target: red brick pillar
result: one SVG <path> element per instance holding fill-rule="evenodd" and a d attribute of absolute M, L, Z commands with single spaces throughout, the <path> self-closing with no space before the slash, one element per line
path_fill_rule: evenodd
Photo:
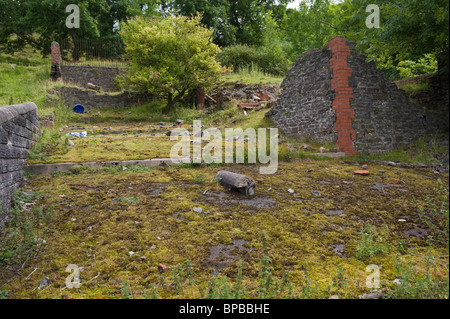
<path fill-rule="evenodd" d="M 347 58 L 350 54 L 350 50 L 343 37 L 336 37 L 328 42 L 328 47 L 332 53 L 332 57 L 330 60 L 330 67 L 334 76 L 331 80 L 331 88 L 335 93 L 335 97 L 332 104 L 332 109 L 336 111 L 336 121 L 334 125 L 334 129 L 338 135 L 338 140 L 337 142 L 339 149 L 347 155 L 353 155 L 357 153 L 352 142 L 356 140 L 356 132 L 352 126 L 352 119 L 355 119 L 354 110 L 350 106 L 350 101 L 353 97 L 353 89 L 349 85 L 348 79 L 351 77 L 351 69 L 347 63 Z"/>
<path fill-rule="evenodd" d="M 52 55 L 51 71 L 50 75 L 53 81 L 55 81 L 59 78 L 61 78 L 61 62 L 62 62 L 59 43 L 55 42 L 52 42 L 51 47 L 51 57 Z"/>

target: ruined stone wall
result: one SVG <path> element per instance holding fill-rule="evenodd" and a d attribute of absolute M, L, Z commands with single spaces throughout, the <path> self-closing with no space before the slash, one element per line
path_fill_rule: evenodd
<path fill-rule="evenodd" d="M 282 93 L 275 105 L 267 114 L 286 135 L 326 142 L 335 142 L 341 151 L 349 155 L 360 153 L 376 153 L 391 150 L 411 142 L 426 133 L 442 130 L 442 125 L 436 125 L 437 117 L 430 115 L 424 107 L 411 102 L 407 94 L 387 79 L 382 71 L 377 69 L 375 63 L 366 61 L 366 57 L 355 50 L 355 43 L 347 41 L 342 37 L 336 37 L 329 41 L 327 45 L 319 50 L 313 50 L 301 55 L 294 64 L 281 86 Z"/>
<path fill-rule="evenodd" d="M 337 142 L 337 135 L 333 128 L 336 117 L 336 112 L 332 108 L 332 101 L 334 93 L 331 90 L 329 61 L 331 57 L 331 51 L 326 48 L 319 50 L 312 50 L 300 56 L 294 64 L 281 85 L 282 92 L 274 107 L 265 115 L 270 116 L 275 125 L 283 131 L 287 136 L 296 136 L 308 139 L 316 139 L 328 142 Z"/>
<path fill-rule="evenodd" d="M 74 87 L 59 87 L 48 93 L 60 95 L 64 100 L 67 105 L 72 107 L 76 104 L 81 104 L 88 110 L 93 109 L 126 107 L 141 104 L 151 100 L 152 96 L 148 94 L 137 93 L 133 92 L 124 92 L 116 94 L 100 93 L 93 90 L 81 89 Z"/>
<path fill-rule="evenodd" d="M 105 92 L 114 92 L 119 90 L 114 84 L 114 78 L 117 76 L 126 72 L 127 68 L 109 67 L 86 66 L 84 65 L 61 65 L 61 73 L 63 82 L 73 84 L 78 86 L 82 88 L 88 88 L 87 83 L 91 83 L 96 85 L 100 87 Z"/>
<path fill-rule="evenodd" d="M 436 72 L 436 73 L 424 75 L 412 78 L 401 80 L 395 82 L 398 87 L 410 84 L 425 84 L 424 89 L 414 91 L 408 94 L 411 102 L 417 106 L 423 108 L 425 111 L 425 119 L 427 123 L 426 129 L 428 134 L 441 133 L 445 133 L 449 131 L 449 74 L 441 74 Z"/>
<path fill-rule="evenodd" d="M 352 125 L 357 134 L 354 144 L 355 150 L 362 153 L 377 153 L 394 149 L 412 142 L 425 133 L 427 124 L 425 120 L 425 110 L 411 103 L 406 92 L 397 88 L 396 84 L 388 80 L 383 72 L 377 69 L 374 62 L 366 62 L 366 57 L 355 50 L 355 44 L 351 42 L 346 42 L 350 49 L 350 54 L 347 61 L 352 73 L 349 84 L 353 89 L 353 98 L 350 103 L 355 112 L 355 118 Z"/>
<path fill-rule="evenodd" d="M 31 102 L 21 104 L 5 106 L 0 106 L 0 198 L 1 202 L 0 219 L 0 228 L 2 228 L 5 219 L 9 211 L 11 196 L 14 190 L 19 187 L 23 177 L 23 168 L 29 151 L 40 135 L 40 131 L 36 105 Z"/>

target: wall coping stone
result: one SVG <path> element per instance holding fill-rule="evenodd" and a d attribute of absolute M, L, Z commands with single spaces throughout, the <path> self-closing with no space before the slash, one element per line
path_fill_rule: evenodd
<path fill-rule="evenodd" d="M 22 114 L 35 110 L 37 110 L 37 107 L 35 103 L 31 102 L 24 102 L 26 103 L 12 105 L 2 106 L 0 106 L 0 125 L 8 121 L 12 120 Z"/>

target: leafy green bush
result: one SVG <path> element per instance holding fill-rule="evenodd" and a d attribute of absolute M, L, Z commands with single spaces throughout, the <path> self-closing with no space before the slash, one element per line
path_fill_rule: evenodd
<path fill-rule="evenodd" d="M 230 67 L 236 72 L 244 68 L 248 68 L 252 66 L 257 66 L 259 70 L 270 74 L 279 75 L 285 75 L 289 67 L 289 62 L 282 50 L 271 50 L 268 48 L 262 47 L 258 48 L 245 45 L 234 45 L 226 47 L 218 54 L 216 58 L 223 66 Z"/>
<path fill-rule="evenodd" d="M 122 27 L 120 33 L 126 46 L 126 54 L 129 59 L 130 72 L 124 76 L 130 87 L 143 92 L 147 92 L 163 98 L 167 100 L 167 105 L 165 111 L 168 111 L 191 90 L 201 87 L 208 87 L 216 83 L 223 69 L 215 59 L 220 50 L 218 46 L 211 42 L 212 32 L 201 24 L 202 15 L 190 18 L 181 16 L 169 16 L 164 19 L 139 17 L 129 19 Z"/>
<path fill-rule="evenodd" d="M 408 60 L 404 60 L 398 63 L 397 69 L 399 72 L 401 78 L 408 78 L 430 73 L 436 72 L 438 68 L 438 64 L 436 58 L 431 54 L 426 54 L 417 61 Z"/>

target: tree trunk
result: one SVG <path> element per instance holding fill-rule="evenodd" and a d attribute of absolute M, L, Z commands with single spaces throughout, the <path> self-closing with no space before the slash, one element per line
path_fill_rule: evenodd
<path fill-rule="evenodd" d="M 197 88 L 196 93 L 196 106 L 198 110 L 200 110 L 204 109 L 205 105 L 205 92 L 204 88 Z"/>
<path fill-rule="evenodd" d="M 76 34 L 74 29 L 72 27 L 71 31 L 71 35 L 74 47 L 73 48 L 72 53 L 72 57 L 73 61 L 78 61 L 79 59 L 79 43 L 78 38 Z"/>
<path fill-rule="evenodd" d="M 171 111 L 176 103 L 180 101 L 181 99 L 185 94 L 186 90 L 182 90 L 181 92 L 174 97 L 173 94 L 174 93 L 169 93 L 167 97 L 167 102 L 166 106 L 163 111 L 165 113 L 167 113 Z"/>
<path fill-rule="evenodd" d="M 163 113 L 169 113 L 173 108 L 174 103 L 175 103 L 173 98 L 173 94 L 171 93 L 169 93 L 167 97 L 167 103 L 164 109 L 163 108 Z"/>

